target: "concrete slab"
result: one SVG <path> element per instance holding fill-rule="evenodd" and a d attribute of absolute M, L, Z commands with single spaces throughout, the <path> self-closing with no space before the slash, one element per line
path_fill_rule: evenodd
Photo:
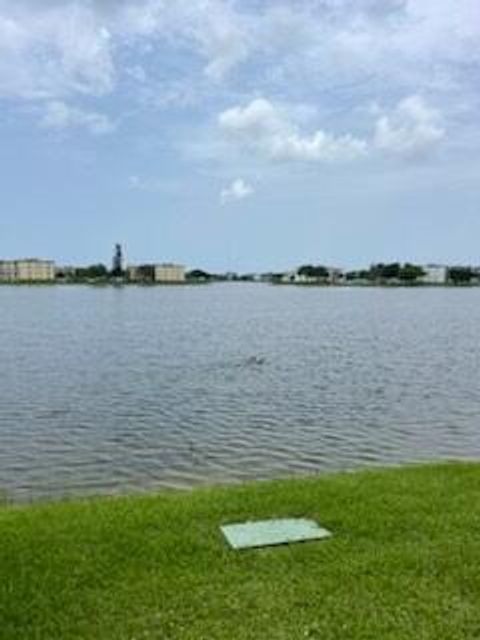
<path fill-rule="evenodd" d="M 278 519 L 225 525 L 221 527 L 221 531 L 233 549 L 246 549 L 286 544 L 325 539 L 332 535 L 329 531 L 321 527 L 312 520 L 295 518 L 293 519 Z"/>

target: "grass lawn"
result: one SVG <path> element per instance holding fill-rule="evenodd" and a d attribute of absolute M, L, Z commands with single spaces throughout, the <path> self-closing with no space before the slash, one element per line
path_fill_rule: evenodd
<path fill-rule="evenodd" d="M 17 640 L 110 639 L 254 640 L 339 639 L 435 639 L 480 638 L 480 464 L 452 464 L 318 477 L 181 493 L 0 508 L 0 638 Z M 218 529 L 221 523 L 289 516 L 312 517 L 335 534 L 330 540 L 267 549 L 236 552 L 228 549 Z"/>

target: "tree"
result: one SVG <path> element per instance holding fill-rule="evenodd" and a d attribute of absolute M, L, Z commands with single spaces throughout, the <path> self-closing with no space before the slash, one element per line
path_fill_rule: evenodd
<path fill-rule="evenodd" d="M 312 278 L 328 278 L 329 272 L 327 268 L 320 265 L 316 266 L 310 265 L 302 265 L 297 271 L 298 275 L 307 277 Z"/>
<path fill-rule="evenodd" d="M 366 270 L 362 269 L 364 270 L 351 271 L 347 272 L 346 275 L 346 280 L 348 281 L 363 280 L 369 280 L 373 277 L 371 271 Z"/>
<path fill-rule="evenodd" d="M 401 268 L 399 263 L 393 263 L 384 265 L 381 273 L 381 277 L 387 279 L 398 279 L 400 276 L 400 272 Z"/>
<path fill-rule="evenodd" d="M 389 263 L 391 264 L 377 263 L 379 264 L 372 265 L 370 269 L 370 278 L 374 280 L 382 280 L 399 279 L 401 266 L 400 263 Z"/>
<path fill-rule="evenodd" d="M 369 271 L 364 269 L 358 272 L 358 278 L 362 279 L 363 280 L 369 280 L 371 277 L 371 275 Z"/>
<path fill-rule="evenodd" d="M 102 264 L 96 264 L 81 268 L 75 269 L 75 277 L 79 279 L 102 279 L 108 277 L 108 270 L 106 266 Z"/>
<path fill-rule="evenodd" d="M 188 280 L 199 280 L 204 281 L 209 280 L 212 278 L 211 274 L 200 269 L 194 269 L 186 274 L 187 281 Z"/>
<path fill-rule="evenodd" d="M 298 268 L 297 273 L 301 276 L 312 277 L 312 274 L 314 269 L 313 265 L 302 265 L 302 266 Z"/>
<path fill-rule="evenodd" d="M 453 267 L 449 269 L 448 274 L 449 280 L 454 284 L 469 284 L 474 276 L 474 273 L 470 267 Z"/>
<path fill-rule="evenodd" d="M 403 281 L 407 283 L 413 283 L 419 278 L 423 277 L 425 274 L 424 270 L 419 266 L 407 263 L 400 269 L 399 278 Z"/>

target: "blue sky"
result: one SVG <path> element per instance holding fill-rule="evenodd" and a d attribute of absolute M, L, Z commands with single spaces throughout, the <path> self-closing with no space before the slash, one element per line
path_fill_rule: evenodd
<path fill-rule="evenodd" d="M 308 261 L 349 267 L 390 260 L 480 264 L 480 129 L 478 124 L 480 75 L 480 2 L 469 0 L 163 0 L 0 0 L 0 257 L 41 256 L 66 264 L 109 261 L 114 241 L 124 244 L 129 262 L 173 260 L 214 270 L 250 270 L 285 269 Z"/>

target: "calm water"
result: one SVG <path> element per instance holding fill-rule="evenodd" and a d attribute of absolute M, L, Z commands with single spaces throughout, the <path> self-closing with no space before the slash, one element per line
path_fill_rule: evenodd
<path fill-rule="evenodd" d="M 12 499 L 56 498 L 64 495 L 117 492 L 274 477 L 405 461 L 480 456 L 480 289 L 337 289 L 274 287 L 266 285 L 228 284 L 196 287 L 120 288 L 55 287 L 51 288 L 0 287 L 0 485 Z"/>

